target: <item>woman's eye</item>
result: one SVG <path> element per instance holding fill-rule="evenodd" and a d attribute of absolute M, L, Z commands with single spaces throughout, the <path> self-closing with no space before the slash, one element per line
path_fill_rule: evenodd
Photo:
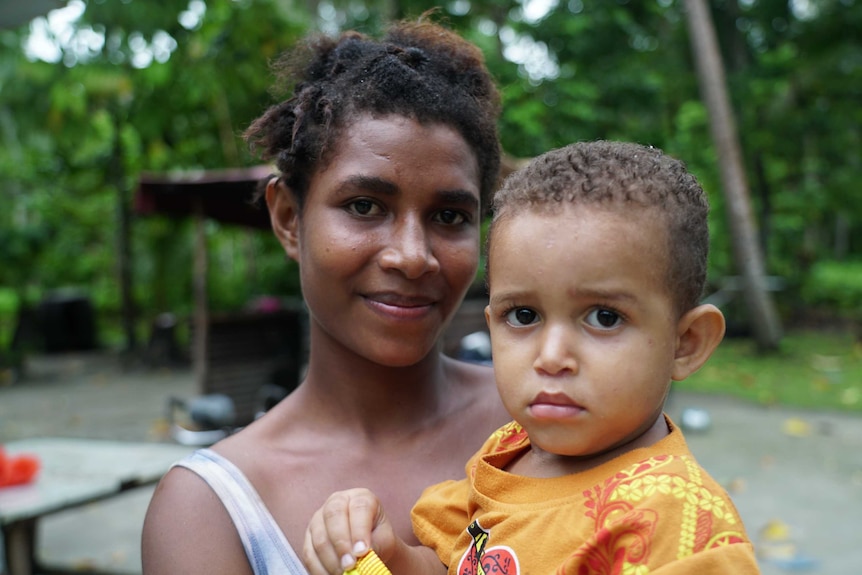
<path fill-rule="evenodd" d="M 358 199 L 349 203 L 347 207 L 349 211 L 357 215 L 365 216 L 374 214 L 381 209 L 372 200 L 364 199 Z"/>
<path fill-rule="evenodd" d="M 517 308 L 508 312 L 506 316 L 506 320 L 510 325 L 517 326 L 525 326 L 534 323 L 538 320 L 538 314 L 534 311 L 528 308 Z"/>
<path fill-rule="evenodd" d="M 458 225 L 469 221 L 465 214 L 456 210 L 446 209 L 438 212 L 434 219 L 446 225 Z"/>
<path fill-rule="evenodd" d="M 622 320 L 622 318 L 618 313 L 608 309 L 599 308 L 590 312 L 587 317 L 586 321 L 590 326 L 606 329 L 617 327 Z"/>

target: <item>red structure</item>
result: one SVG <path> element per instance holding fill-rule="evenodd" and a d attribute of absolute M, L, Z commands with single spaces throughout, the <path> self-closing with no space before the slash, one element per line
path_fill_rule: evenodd
<path fill-rule="evenodd" d="M 186 218 L 198 215 L 224 223 L 260 229 L 270 229 L 269 213 L 263 201 L 254 202 L 258 187 L 265 184 L 274 171 L 271 166 L 263 165 L 246 168 L 188 171 L 172 173 L 145 173 L 141 176 L 135 196 L 134 212 L 143 215 L 162 215 L 174 218 Z"/>

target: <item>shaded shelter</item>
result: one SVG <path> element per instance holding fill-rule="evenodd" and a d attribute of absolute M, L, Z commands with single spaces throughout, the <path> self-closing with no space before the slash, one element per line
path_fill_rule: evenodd
<path fill-rule="evenodd" d="M 258 184 L 275 172 L 271 166 L 263 165 L 246 168 L 189 171 L 166 173 L 142 173 L 135 197 L 135 212 L 146 216 L 156 214 L 176 218 L 187 218 L 199 215 L 223 223 L 261 229 L 270 229 L 269 213 L 263 203 L 254 203 L 253 198 Z"/>
<path fill-rule="evenodd" d="M 269 214 L 264 202 L 253 202 L 259 185 L 275 172 L 271 166 L 260 165 L 246 168 L 143 174 L 136 189 L 134 207 L 136 213 L 145 216 L 157 215 L 180 219 L 192 218 L 195 222 L 193 280 L 194 314 L 192 330 L 192 359 L 198 391 L 202 394 L 223 393 L 231 398 L 235 405 L 237 426 L 250 423 L 261 404 L 261 388 L 276 385 L 290 390 L 298 383 L 304 349 L 304 333 L 301 308 L 266 311 L 247 311 L 229 314 L 211 314 L 207 302 L 208 251 L 204 224 L 207 219 L 252 229 L 267 230 L 271 228 Z"/>

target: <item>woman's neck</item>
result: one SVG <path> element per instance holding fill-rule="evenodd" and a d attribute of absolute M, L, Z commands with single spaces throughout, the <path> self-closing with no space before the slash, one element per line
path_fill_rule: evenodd
<path fill-rule="evenodd" d="M 355 354 L 346 348 L 329 345 L 314 346 L 314 340 L 305 379 L 299 391 L 304 404 L 317 411 L 316 416 L 326 421 L 338 421 L 339 425 L 370 436 L 387 433 L 396 429 L 400 435 L 411 429 L 420 430 L 426 428 L 448 411 L 447 402 L 453 395 L 448 391 L 456 383 L 447 368 L 447 363 L 436 348 L 414 365 L 399 367 L 382 365 Z"/>

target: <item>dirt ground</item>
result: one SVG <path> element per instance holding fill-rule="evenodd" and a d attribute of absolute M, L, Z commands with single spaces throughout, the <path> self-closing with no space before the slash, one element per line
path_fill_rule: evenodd
<path fill-rule="evenodd" d="M 697 414 L 708 419 L 707 429 L 686 431 L 686 438 L 702 465 L 728 489 L 761 555 L 763 575 L 804 572 L 820 575 L 843 575 L 862 572 L 862 416 L 780 408 L 765 408 L 726 398 L 685 393 L 683 386 L 673 391 L 667 412 L 678 424 Z M 27 376 L 17 383 L 0 385 L 0 442 L 29 437 L 57 436 L 169 442 L 165 417 L 168 397 L 191 397 L 194 393 L 193 377 L 188 369 L 121 369 L 117 358 L 100 353 L 34 358 L 29 364 Z M 140 528 L 152 488 L 143 488 L 111 500 L 46 518 L 40 530 L 40 555 L 46 562 L 76 567 L 97 567 L 125 573 L 140 573 Z"/>

